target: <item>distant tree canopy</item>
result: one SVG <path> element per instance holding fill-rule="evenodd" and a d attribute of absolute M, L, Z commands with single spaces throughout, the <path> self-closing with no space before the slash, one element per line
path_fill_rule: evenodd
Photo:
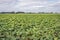
<path fill-rule="evenodd" d="M 13 12 L 0 12 L 0 14 L 22 14 L 20 13 L 26 14 L 24 13 L 28 14 L 27 13 L 31 14 L 35 14 L 36 12 L 17 12 L 11 11 Z M 37 12 L 39 14 L 46 14 L 50 13 L 51 14 L 55 13 L 56 14 L 58 12 Z"/>
<path fill-rule="evenodd" d="M 7 13 L 13 14 L 22 13 L 26 13 L 24 12 L 0 12 L 0 14 L 9 14 Z"/>

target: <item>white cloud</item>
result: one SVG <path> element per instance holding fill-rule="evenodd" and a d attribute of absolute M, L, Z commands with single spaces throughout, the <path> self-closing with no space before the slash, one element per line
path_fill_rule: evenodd
<path fill-rule="evenodd" d="M 37 12 L 42 11 L 46 12 L 51 11 L 55 12 L 56 10 L 59 11 L 60 11 L 60 7 L 59 9 L 60 5 L 60 0 L 0 0 L 0 11 L 33 11 Z M 57 5 L 58 5 L 58 6 L 57 7 Z"/>

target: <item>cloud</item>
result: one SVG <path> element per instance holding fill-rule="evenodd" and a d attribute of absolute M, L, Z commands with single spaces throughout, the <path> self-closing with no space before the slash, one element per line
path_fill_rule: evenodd
<path fill-rule="evenodd" d="M 31 12 L 29 11 L 34 12 L 59 12 L 60 10 L 59 6 L 60 8 L 60 0 L 0 0 L 0 11 L 24 11 L 29 12 L 27 11 Z"/>
<path fill-rule="evenodd" d="M 39 13 L 39 11 L 50 12 L 56 12 L 54 11 L 59 10 L 56 6 L 56 9 L 55 6 L 53 5 L 57 5 L 55 4 L 59 5 L 57 3 L 60 2 L 59 0 L 58 1 L 54 0 L 56 1 L 52 0 L 54 1 L 50 0 L 51 1 L 45 0 L 29 0 L 31 1 L 26 2 L 28 1 L 21 1 L 21 6 L 20 4 L 21 10 L 25 11 L 23 10 L 27 11 L 25 10 L 30 11 L 36 11 L 34 12 L 38 11 Z M 25 3 L 25 5 L 22 4 Z M 54 6 L 53 8 L 52 6 L 53 6 Z M 60 6 L 58 6 L 58 7 L 59 7 Z"/>
<path fill-rule="evenodd" d="M 12 0 L 0 0 L 0 13 L 2 11 L 6 12 L 4 11 L 15 11 L 15 8 L 14 7 L 16 3 L 16 1 Z"/>

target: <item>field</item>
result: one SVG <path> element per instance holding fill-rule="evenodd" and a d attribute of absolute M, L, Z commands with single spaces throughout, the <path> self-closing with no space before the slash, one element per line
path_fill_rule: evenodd
<path fill-rule="evenodd" d="M 60 40 L 60 14 L 0 14 L 0 40 Z"/>

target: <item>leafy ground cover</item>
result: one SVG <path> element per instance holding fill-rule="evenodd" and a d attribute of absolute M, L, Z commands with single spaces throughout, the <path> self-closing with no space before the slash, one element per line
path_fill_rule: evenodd
<path fill-rule="evenodd" d="M 0 40 L 60 40 L 60 14 L 0 14 Z"/>

